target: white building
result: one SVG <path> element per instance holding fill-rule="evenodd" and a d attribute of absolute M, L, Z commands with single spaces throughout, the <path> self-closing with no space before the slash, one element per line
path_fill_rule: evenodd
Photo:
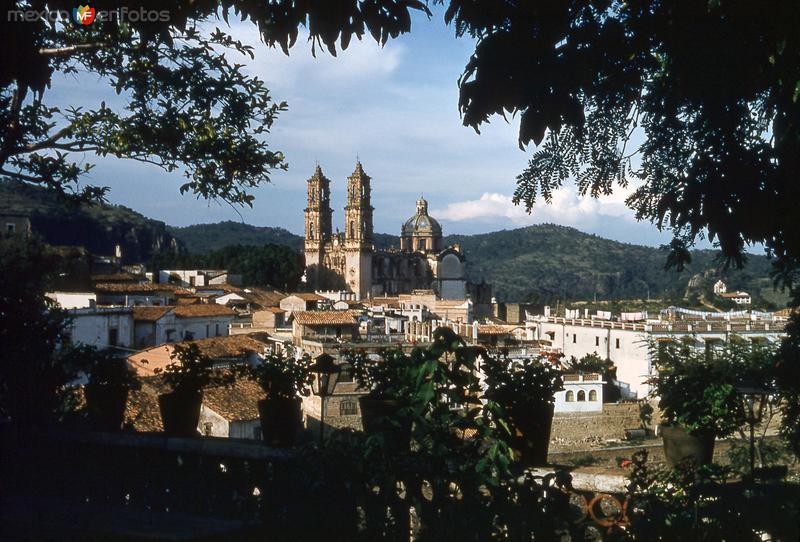
<path fill-rule="evenodd" d="M 603 408 L 603 386 L 604 382 L 600 374 L 565 374 L 563 378 L 563 390 L 555 393 L 555 413 L 601 412 Z"/>
<path fill-rule="evenodd" d="M 136 348 L 144 348 L 161 344 L 185 340 L 193 340 L 228 336 L 230 332 L 230 327 L 235 315 L 233 310 L 225 306 L 214 303 L 192 305 L 157 307 L 150 307 L 138 306 L 133 308 L 133 317 L 135 322 L 134 335 Z"/>
<path fill-rule="evenodd" d="M 241 284 L 241 275 L 231 274 L 224 270 L 158 270 L 158 282 L 162 284 L 173 284 L 185 287 L 231 284 L 237 285 Z"/>
<path fill-rule="evenodd" d="M 736 292 L 724 293 L 720 294 L 720 297 L 731 300 L 738 305 L 748 305 L 752 304 L 752 300 L 750 294 L 746 292 L 738 291 Z"/>
<path fill-rule="evenodd" d="M 556 349 L 560 349 L 567 358 L 573 356 L 577 358 L 594 353 L 613 362 L 617 368 L 617 380 L 624 386 L 629 385 L 631 398 L 645 398 L 650 390 L 646 381 L 652 374 L 653 365 L 648 346 L 651 341 L 672 340 L 686 336 L 692 336 L 699 348 L 716 341 L 726 341 L 736 335 L 753 340 L 778 341 L 783 336 L 786 319 L 772 316 L 761 316 L 736 313 L 737 317 L 725 320 L 726 313 L 702 313 L 698 311 L 679 311 L 675 314 L 687 313 L 683 319 L 671 320 L 648 320 L 644 322 L 630 322 L 581 318 L 570 318 L 538 316 L 530 317 L 525 327 L 533 330 L 533 339 L 546 341 Z"/>
<path fill-rule="evenodd" d="M 718 280 L 714 285 L 713 287 L 713 291 L 715 295 L 720 295 L 726 293 L 727 289 L 726 285 L 722 280 Z"/>
<path fill-rule="evenodd" d="M 91 346 L 100 349 L 119 347 L 124 348 L 132 348 L 134 344 L 134 330 L 133 309 L 125 307 L 112 307 L 106 308 L 95 307 L 87 308 L 73 309 L 69 311 L 71 320 L 68 326 L 67 331 L 69 342 Z"/>

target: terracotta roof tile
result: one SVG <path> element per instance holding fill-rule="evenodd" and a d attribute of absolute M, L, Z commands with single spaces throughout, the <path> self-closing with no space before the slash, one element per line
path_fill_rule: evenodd
<path fill-rule="evenodd" d="M 133 309 L 134 321 L 154 322 L 161 318 L 174 308 L 170 306 L 134 306 Z"/>
<path fill-rule="evenodd" d="M 264 399 L 265 394 L 259 385 L 249 380 L 239 379 L 230 387 L 223 387 L 205 388 L 204 393 L 203 404 L 229 421 L 242 421 L 258 419 L 259 415 L 257 405 L 258 401 Z"/>
<path fill-rule="evenodd" d="M 193 343 L 199 346 L 201 353 L 212 359 L 220 359 L 237 358 L 252 352 L 262 353 L 267 345 L 251 336 L 245 335 L 232 335 L 223 337 L 217 337 L 177 343 L 183 345 Z M 128 357 L 128 361 L 140 376 L 153 376 L 155 368 L 162 369 L 174 361 L 171 356 L 174 351 L 175 343 L 153 347 L 136 353 Z"/>
<path fill-rule="evenodd" d="M 182 289 L 170 284 L 162 284 L 144 283 L 140 284 L 132 283 L 97 283 L 94 287 L 95 291 L 106 293 L 153 293 L 158 292 L 191 293 L 190 291 Z"/>
<path fill-rule="evenodd" d="M 294 318 L 297 323 L 303 325 L 345 325 L 357 323 L 355 318 L 357 314 L 355 311 L 347 310 L 342 311 L 299 311 L 294 313 Z"/>

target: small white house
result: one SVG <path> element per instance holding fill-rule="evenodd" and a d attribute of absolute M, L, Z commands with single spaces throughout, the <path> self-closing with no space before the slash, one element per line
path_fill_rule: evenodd
<path fill-rule="evenodd" d="M 603 408 L 603 386 L 604 382 L 599 374 L 589 373 L 591 374 L 567 374 L 563 376 L 564 390 L 555 393 L 555 413 L 592 412 L 601 412 Z"/>
<path fill-rule="evenodd" d="M 719 295 L 723 294 L 727 292 L 727 288 L 725 283 L 721 280 L 719 280 L 714 284 L 713 289 L 713 291 L 715 295 Z"/>
<path fill-rule="evenodd" d="M 130 348 L 134 346 L 134 328 L 133 309 L 128 307 L 94 307 L 69 310 L 71 320 L 67 329 L 69 341 L 75 344 L 81 344 L 95 347 L 99 349 L 119 347 Z"/>

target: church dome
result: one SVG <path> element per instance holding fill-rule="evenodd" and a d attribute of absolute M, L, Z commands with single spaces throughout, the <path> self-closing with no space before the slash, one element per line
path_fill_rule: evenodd
<path fill-rule="evenodd" d="M 402 237 L 435 236 L 442 236 L 442 230 L 441 225 L 433 218 L 428 215 L 427 206 L 427 201 L 421 197 L 417 202 L 417 207 L 416 214 L 407 220 L 403 225 L 402 232 Z"/>

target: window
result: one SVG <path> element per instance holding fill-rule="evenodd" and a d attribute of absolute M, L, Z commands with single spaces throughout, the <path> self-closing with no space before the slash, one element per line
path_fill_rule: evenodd
<path fill-rule="evenodd" d="M 597 391 L 595 390 L 590 390 L 589 395 L 589 401 L 597 401 Z"/>
<path fill-rule="evenodd" d="M 210 337 L 210 326 L 208 323 L 206 326 L 206 337 Z"/>
<path fill-rule="evenodd" d="M 573 344 L 577 342 L 577 334 L 573 334 L 572 340 L 573 338 Z"/>
<path fill-rule="evenodd" d="M 12 223 L 7 223 L 6 226 L 6 232 L 9 233 L 14 233 L 16 230 L 16 224 Z"/>
<path fill-rule="evenodd" d="M 425 240 L 423 239 L 419 239 L 417 249 L 420 250 L 424 250 L 425 248 Z"/>
<path fill-rule="evenodd" d="M 341 371 L 338 378 L 337 382 L 342 383 L 349 383 L 353 382 L 353 378 L 352 367 L 347 365 L 341 367 Z"/>
<path fill-rule="evenodd" d="M 581 390 L 577 392 L 577 401 L 581 402 L 586 401 L 586 396 L 585 391 Z"/>
<path fill-rule="evenodd" d="M 357 405 L 355 401 L 351 400 L 345 400 L 340 403 L 339 413 L 341 416 L 350 415 L 357 415 Z"/>
<path fill-rule="evenodd" d="M 204 425 L 204 435 L 207 436 L 211 436 L 212 434 L 213 428 L 213 424 L 210 422 L 205 422 Z"/>
<path fill-rule="evenodd" d="M 262 440 L 262 432 L 261 427 L 254 427 L 253 430 L 253 439 L 258 440 Z"/>
<path fill-rule="evenodd" d="M 309 239 L 313 240 L 314 238 L 314 226 L 315 225 L 311 224 L 309 226 Z"/>
<path fill-rule="evenodd" d="M 188 330 L 184 332 L 184 340 L 193 340 L 194 338 L 194 333 Z"/>
<path fill-rule="evenodd" d="M 112 347 L 117 346 L 118 342 L 118 329 L 116 328 L 109 328 L 108 333 L 108 346 Z"/>
<path fill-rule="evenodd" d="M 596 336 L 595 345 L 598 346 L 599 346 L 600 342 L 600 337 L 598 336 Z"/>
<path fill-rule="evenodd" d="M 220 335 L 219 330 L 219 323 L 215 324 L 215 336 L 219 336 Z"/>
<path fill-rule="evenodd" d="M 618 337 L 615 341 L 615 345 L 616 349 L 619 349 L 620 347 L 620 340 Z"/>
<path fill-rule="evenodd" d="M 189 282 L 191 286 L 195 286 L 196 284 L 196 277 L 194 276 L 190 276 L 189 278 Z"/>
<path fill-rule="evenodd" d="M 355 223 L 356 222 L 352 221 L 350 223 L 350 238 L 352 239 L 356 237 L 355 232 Z"/>
<path fill-rule="evenodd" d="M 174 341 L 175 337 L 174 336 L 176 332 L 174 329 L 167 329 L 165 332 L 167 342 L 171 342 Z"/>
<path fill-rule="evenodd" d="M 574 402 L 574 392 L 572 391 L 567 391 L 565 395 L 565 401 L 568 402 Z"/>

